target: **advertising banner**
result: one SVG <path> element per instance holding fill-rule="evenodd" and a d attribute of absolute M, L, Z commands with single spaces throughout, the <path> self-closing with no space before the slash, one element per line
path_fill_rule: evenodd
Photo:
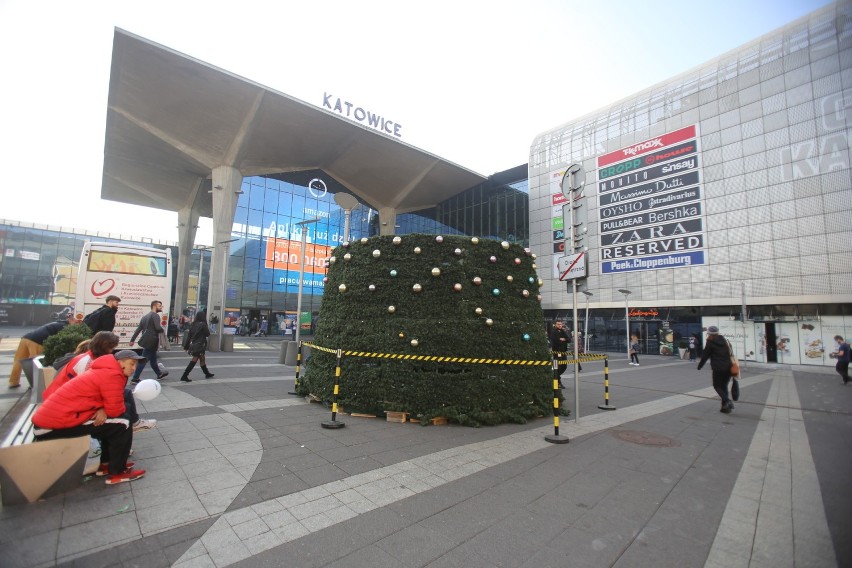
<path fill-rule="evenodd" d="M 697 128 L 694 125 L 597 157 L 600 250 L 601 270 L 603 274 L 688 266 L 706 263 L 703 196 L 701 191 Z"/>

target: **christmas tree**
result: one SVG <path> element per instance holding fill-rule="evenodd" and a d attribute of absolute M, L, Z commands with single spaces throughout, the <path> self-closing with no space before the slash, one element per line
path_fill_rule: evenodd
<path fill-rule="evenodd" d="M 427 424 L 432 417 L 445 417 L 460 424 L 471 425 L 523 422 L 534 417 L 552 415 L 554 393 L 549 349 L 538 292 L 541 283 L 536 274 L 535 256 L 517 245 L 479 238 L 412 234 L 403 236 L 382 236 L 339 245 L 332 254 L 311 356 L 297 390 L 301 395 L 313 394 L 328 402 L 333 397 L 338 348 L 341 352 L 338 404 L 347 411 L 381 415 L 385 411 L 403 411 Z"/>

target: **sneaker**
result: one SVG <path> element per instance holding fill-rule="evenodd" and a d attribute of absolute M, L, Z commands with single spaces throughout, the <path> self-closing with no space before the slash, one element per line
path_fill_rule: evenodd
<path fill-rule="evenodd" d="M 109 469 L 108 463 L 102 463 L 99 467 L 95 474 L 97 476 L 104 476 L 109 475 L 108 467 Z M 135 465 L 134 462 L 130 462 L 126 462 L 125 472 L 131 471 L 133 466 Z"/>
<path fill-rule="evenodd" d="M 135 423 L 133 425 L 133 431 L 136 432 L 144 430 L 149 430 L 157 426 L 157 419 L 140 419 Z"/>
<path fill-rule="evenodd" d="M 640 364 L 638 363 L 634 363 L 634 366 L 640 366 Z"/>
<path fill-rule="evenodd" d="M 157 380 L 161 380 L 168 376 L 169 375 L 169 371 L 165 370 L 167 371 L 163 371 L 160 375 L 157 376 Z"/>
<path fill-rule="evenodd" d="M 20 384 L 9 385 L 8 388 L 11 389 L 15 389 L 20 388 L 21 384 L 19 383 Z"/>
<path fill-rule="evenodd" d="M 145 470 L 129 470 L 118 474 L 109 476 L 105 482 L 108 485 L 118 484 L 120 483 L 133 481 L 139 479 L 145 475 Z"/>

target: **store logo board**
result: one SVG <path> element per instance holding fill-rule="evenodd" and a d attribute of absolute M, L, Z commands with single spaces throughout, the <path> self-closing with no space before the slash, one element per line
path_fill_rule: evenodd
<path fill-rule="evenodd" d="M 676 131 L 629 146 L 601 156 L 597 160 L 597 164 L 599 169 L 614 163 L 622 161 L 626 159 L 638 157 L 687 140 L 696 138 L 696 126 L 692 125 Z"/>
<path fill-rule="evenodd" d="M 550 173 L 549 178 L 549 184 L 551 200 L 551 225 L 553 230 L 562 229 L 564 225 L 563 220 L 563 206 L 568 203 L 568 199 L 562 192 L 561 183 L 566 170 L 564 168 Z"/>
<path fill-rule="evenodd" d="M 553 206 L 559 205 L 560 206 L 568 203 L 568 198 L 561 193 L 551 195 L 552 205 Z"/>
<path fill-rule="evenodd" d="M 700 159 L 696 126 L 692 125 L 597 157 L 600 256 L 602 273 L 617 273 L 698 265 L 706 262 L 705 214 L 701 184 Z"/>

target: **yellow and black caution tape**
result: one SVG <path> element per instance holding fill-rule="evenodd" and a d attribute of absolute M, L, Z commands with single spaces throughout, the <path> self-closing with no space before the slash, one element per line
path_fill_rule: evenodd
<path fill-rule="evenodd" d="M 448 363 L 507 365 L 532 366 L 552 366 L 552 360 L 541 361 L 486 358 L 456 357 L 406 354 L 391 354 L 360 351 L 343 350 L 342 355 L 347 356 L 401 360 L 423 361 Z M 607 355 L 584 354 L 576 360 L 560 360 L 559 364 L 565 362 L 569 363 L 601 360 L 605 359 Z M 310 342 L 306 342 L 303 344 L 320 351 L 331 353 L 336 353 L 337 349 L 323 347 Z"/>
<path fill-rule="evenodd" d="M 605 360 L 608 356 L 604 354 L 585 354 L 581 355 L 576 359 L 568 359 L 566 353 L 562 352 L 553 352 L 557 357 L 557 364 L 566 364 L 570 365 L 579 362 L 579 363 L 592 361 Z"/>

